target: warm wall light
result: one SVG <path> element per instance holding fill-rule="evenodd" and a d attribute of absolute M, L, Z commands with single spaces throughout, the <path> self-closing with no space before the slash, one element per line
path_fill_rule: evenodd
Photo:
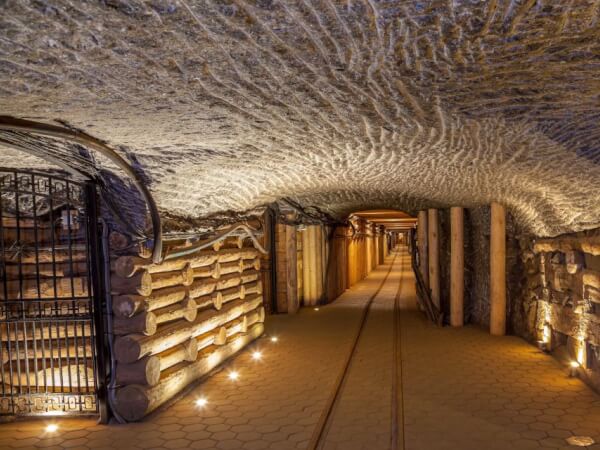
<path fill-rule="evenodd" d="M 579 365 L 583 366 L 585 363 L 585 355 L 586 345 L 584 341 L 579 341 L 578 345 L 577 354 L 577 361 Z"/>
<path fill-rule="evenodd" d="M 570 377 L 573 377 L 577 375 L 577 371 L 580 366 L 580 364 L 576 361 L 572 360 L 570 363 L 570 367 L 569 374 Z"/>
<path fill-rule="evenodd" d="M 202 397 L 199 398 L 195 401 L 197 407 L 202 408 L 206 406 L 208 402 L 206 398 Z"/>
<path fill-rule="evenodd" d="M 252 354 L 252 358 L 255 360 L 260 360 L 262 357 L 262 352 L 258 351 L 254 351 Z"/>
<path fill-rule="evenodd" d="M 550 325 L 547 323 L 545 323 L 543 329 L 543 342 L 547 344 L 548 343 L 550 343 L 551 339 L 551 335 L 552 331 Z"/>
<path fill-rule="evenodd" d="M 239 373 L 236 371 L 230 371 L 228 375 L 229 379 L 233 381 L 237 380 L 239 377 Z"/>
<path fill-rule="evenodd" d="M 47 433 L 53 433 L 57 431 L 58 429 L 58 425 L 56 424 L 48 424 L 45 429 Z"/>
<path fill-rule="evenodd" d="M 315 311 L 319 311 L 319 308 L 317 307 L 314 308 Z"/>

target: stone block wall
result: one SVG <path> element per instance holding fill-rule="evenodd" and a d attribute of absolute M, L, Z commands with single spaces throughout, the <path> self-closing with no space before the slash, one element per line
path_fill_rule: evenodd
<path fill-rule="evenodd" d="M 600 228 L 589 232 L 566 235 L 551 239 L 541 239 L 524 244 L 524 249 L 521 255 L 525 268 L 526 280 L 521 301 L 523 314 L 523 321 L 527 326 L 525 337 L 533 337 L 550 351 L 562 350 L 567 352 L 570 359 L 580 365 L 579 371 L 583 378 L 596 388 L 600 388 Z"/>

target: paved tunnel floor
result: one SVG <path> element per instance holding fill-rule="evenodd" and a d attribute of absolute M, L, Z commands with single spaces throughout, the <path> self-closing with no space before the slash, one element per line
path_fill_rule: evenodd
<path fill-rule="evenodd" d="M 419 450 L 458 449 L 502 450 L 576 448 L 568 445 L 566 439 L 574 435 L 590 436 L 600 443 L 600 398 L 577 379 L 568 378 L 564 369 L 552 358 L 516 337 L 492 337 L 483 329 L 473 326 L 458 329 L 433 327 L 416 310 L 414 283 L 408 254 L 403 249 L 390 269 L 393 257 L 332 304 L 315 310 L 303 309 L 298 315 L 269 317 L 266 325 L 268 335 L 240 354 L 219 372 L 169 407 L 136 424 L 103 426 L 81 419 L 22 421 L 0 425 L 0 448 L 107 449 L 306 449 L 343 364 L 359 323 L 362 309 L 389 272 L 387 280 L 375 298 L 338 401 L 324 432 L 321 449 L 391 449 L 393 418 L 397 421 L 395 437 L 399 449 Z M 397 296 L 400 307 L 398 345 L 394 350 L 394 301 Z M 51 435 L 44 433 L 45 424 L 58 423 L 59 431 Z M 401 364 L 395 372 L 392 364 L 394 354 L 401 355 Z M 252 352 L 258 348 L 263 354 L 261 361 L 252 360 Z M 202 396 L 207 399 L 206 407 L 198 408 L 195 401 Z M 238 381 L 231 381 L 227 375 L 232 369 L 239 373 Z M 399 406 L 395 415 L 392 411 L 394 401 Z M 394 378 L 399 391 L 394 398 Z M 600 449 L 599 443 L 586 448 Z"/>

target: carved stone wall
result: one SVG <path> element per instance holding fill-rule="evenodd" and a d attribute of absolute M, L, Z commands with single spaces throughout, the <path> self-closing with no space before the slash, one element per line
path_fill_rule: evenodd
<path fill-rule="evenodd" d="M 522 260 L 525 267 L 526 282 L 521 301 L 523 322 L 527 324 L 526 335 L 534 337 L 550 351 L 566 351 L 569 357 L 580 364 L 579 373 L 596 388 L 600 388 L 600 229 L 587 232 L 528 242 L 522 254 Z"/>

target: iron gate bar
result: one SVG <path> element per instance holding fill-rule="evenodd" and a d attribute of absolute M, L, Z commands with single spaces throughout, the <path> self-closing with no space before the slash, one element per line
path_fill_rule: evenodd
<path fill-rule="evenodd" d="M 37 412 L 51 412 L 55 408 L 64 413 L 100 413 L 105 421 L 107 414 L 105 390 L 105 339 L 103 322 L 104 274 L 99 246 L 97 194 L 94 182 L 81 183 L 53 175 L 2 168 L 0 178 L 0 224 L 1 275 L 3 300 L 0 304 L 0 337 L 6 332 L 5 338 L 0 340 L 0 356 L 2 367 L 0 374 L 1 393 L 0 414 L 33 414 Z M 61 240 L 67 245 L 58 245 L 57 226 L 62 227 Z M 5 217 L 5 212 L 10 210 L 14 195 L 13 212 Z M 38 214 L 38 201 L 41 197 L 44 203 Z M 44 258 L 40 261 L 41 252 L 50 252 Z M 56 211 L 61 211 L 61 217 L 56 217 Z M 7 248 L 9 240 L 15 241 Z"/>
<path fill-rule="evenodd" d="M 100 246 L 102 239 L 98 229 L 99 216 L 98 211 L 98 198 L 95 185 L 89 181 L 86 185 L 86 194 L 88 217 L 89 223 L 86 238 L 88 242 L 90 251 L 89 256 L 91 264 L 87 265 L 92 268 L 92 276 L 87 278 L 93 285 L 93 301 L 95 313 L 93 323 L 95 330 L 96 352 L 95 369 L 96 393 L 101 423 L 107 423 L 109 416 L 107 393 L 107 381 L 109 372 L 108 359 L 108 337 L 105 330 L 104 316 L 102 312 L 106 310 L 105 300 L 107 293 L 105 289 L 105 281 L 110 274 L 105 273 L 105 267 Z"/>

